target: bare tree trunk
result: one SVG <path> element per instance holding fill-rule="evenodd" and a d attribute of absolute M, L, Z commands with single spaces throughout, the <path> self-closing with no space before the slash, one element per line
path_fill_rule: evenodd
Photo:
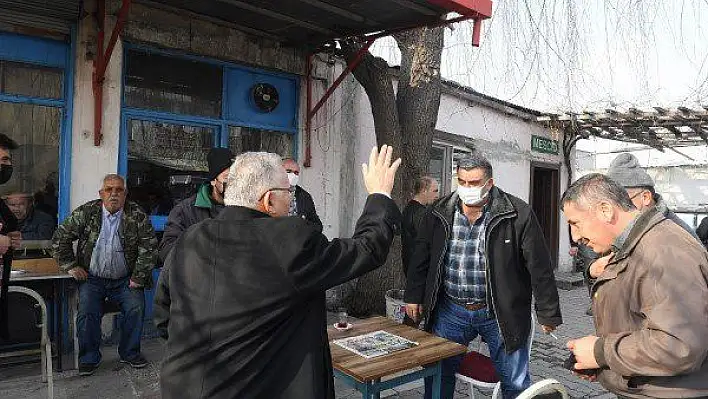
<path fill-rule="evenodd" d="M 399 170 L 393 195 L 394 199 L 401 208 L 410 200 L 415 177 L 427 172 L 435 125 L 437 121 L 441 90 L 440 69 L 441 56 L 443 45 L 444 28 L 424 28 L 395 35 L 402 55 L 397 94 L 393 90 L 392 76 L 386 61 L 367 52 L 364 56 L 361 63 L 352 73 L 364 88 L 370 100 L 378 145 L 387 144 L 394 146 L 396 156 L 401 156 L 403 163 Z M 354 294 L 348 300 L 349 311 L 354 315 L 385 314 L 385 291 L 394 288 L 404 288 L 405 282 L 402 271 L 400 237 L 395 238 L 386 265 L 360 278 Z M 361 46 L 360 42 L 349 42 L 340 43 L 346 59 L 350 61 Z"/>

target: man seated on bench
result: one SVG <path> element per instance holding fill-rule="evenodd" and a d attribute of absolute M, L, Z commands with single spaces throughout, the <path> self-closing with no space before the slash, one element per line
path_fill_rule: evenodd
<path fill-rule="evenodd" d="M 140 352 L 140 342 L 143 328 L 144 298 L 143 290 L 152 284 L 151 273 L 157 258 L 157 241 L 148 217 L 135 202 L 126 202 L 127 191 L 124 178 L 112 174 L 105 177 L 99 193 L 101 199 L 91 201 L 77 208 L 57 229 L 53 238 L 53 255 L 60 267 L 79 282 L 79 310 L 77 320 L 79 347 L 79 375 L 92 375 L 100 365 L 101 321 L 105 299 L 119 304 L 124 319 L 118 350 L 122 362 L 137 368 L 145 367 L 147 362 Z M 77 255 L 73 249 L 73 242 L 78 240 Z"/>

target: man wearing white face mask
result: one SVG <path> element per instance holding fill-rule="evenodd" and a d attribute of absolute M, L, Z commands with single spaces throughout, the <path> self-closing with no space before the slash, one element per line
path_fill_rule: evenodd
<path fill-rule="evenodd" d="M 480 153 L 473 153 L 457 163 L 458 189 L 434 203 L 421 224 L 421 232 L 408 269 L 405 297 L 407 315 L 416 321 L 423 319 L 425 330 L 466 346 L 479 335 L 488 343 L 491 358 L 501 381 L 504 399 L 514 398 L 531 384 L 528 366 L 532 292 L 535 298 L 537 319 L 546 333 L 550 332 L 562 323 L 557 290 L 549 253 L 539 224 L 530 206 L 520 199 L 506 193 L 494 185 L 492 166 Z M 454 398 L 455 374 L 464 356 L 461 355 L 444 361 L 442 367 L 443 378 L 441 398 Z M 432 381 L 426 380 L 426 398 L 432 397 Z"/>
<path fill-rule="evenodd" d="M 298 216 L 313 223 L 322 231 L 322 223 L 317 214 L 313 199 L 308 192 L 298 185 L 299 181 L 300 168 L 297 162 L 291 158 L 285 158 L 283 161 L 283 166 L 286 170 L 287 175 L 290 186 L 295 188 L 294 195 L 291 200 L 288 215 L 291 216 Z"/>

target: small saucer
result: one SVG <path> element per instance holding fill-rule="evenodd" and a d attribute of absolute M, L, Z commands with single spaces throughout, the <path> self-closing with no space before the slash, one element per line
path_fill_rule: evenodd
<path fill-rule="evenodd" d="M 347 330 L 353 327 L 351 323 L 347 323 L 347 326 L 345 328 L 339 327 L 338 328 L 338 323 L 334 323 L 333 326 L 336 330 L 343 331 Z"/>

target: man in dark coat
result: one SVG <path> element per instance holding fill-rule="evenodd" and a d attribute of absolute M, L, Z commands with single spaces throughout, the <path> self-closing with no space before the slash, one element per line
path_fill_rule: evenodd
<path fill-rule="evenodd" d="M 3 200 L 13 213 L 18 221 L 19 227 L 23 240 L 51 240 L 56 227 L 55 221 L 53 217 L 37 209 L 33 205 L 33 199 L 30 194 L 21 192 L 14 192 L 5 196 Z"/>
<path fill-rule="evenodd" d="M 424 316 L 424 328 L 441 337 L 466 345 L 479 335 L 487 342 L 492 360 L 501 381 L 504 398 L 514 398 L 531 384 L 528 365 L 532 294 L 535 300 L 537 318 L 545 333 L 553 331 L 562 321 L 557 290 L 549 251 L 539 224 L 530 206 L 522 200 L 504 192 L 494 185 L 492 166 L 481 154 L 475 152 L 459 160 L 457 169 L 458 189 L 432 205 L 422 224 L 421 233 L 408 271 L 405 298 L 407 315 L 417 322 Z M 455 374 L 462 359 L 462 355 L 442 361 L 442 399 L 453 399 L 455 384 Z M 426 398 L 432 397 L 432 379 L 426 379 Z"/>
<path fill-rule="evenodd" d="M 160 262 L 164 262 L 178 238 L 192 225 L 204 220 L 215 218 L 224 207 L 223 197 L 226 185 L 226 181 L 233 158 L 232 152 L 226 148 L 212 148 L 206 157 L 209 169 L 208 183 L 201 185 L 196 194 L 182 201 L 173 208 L 169 215 L 159 247 Z"/>
<path fill-rule="evenodd" d="M 391 164 L 391 147 L 383 146 L 380 153 L 373 148 L 368 166 L 364 165 L 364 179 L 369 196 L 352 238 L 329 241 L 314 225 L 300 218 L 287 216 L 292 191 L 279 155 L 268 153 L 245 153 L 238 156 L 230 170 L 225 200 L 226 208 L 217 218 L 204 221 L 188 230 L 177 242 L 166 262 L 156 290 L 154 316 L 158 329 L 167 342 L 160 379 L 163 398 L 251 398 L 318 399 L 334 397 L 333 373 L 326 329 L 325 290 L 377 268 L 385 262 L 401 214 L 390 195 L 400 159 Z"/>
<path fill-rule="evenodd" d="M 401 231 L 402 245 L 402 262 L 404 275 L 406 275 L 409 263 L 415 248 L 415 241 L 420 231 L 421 222 L 427 206 L 439 198 L 439 183 L 432 176 L 420 176 L 414 183 L 414 196 L 408 203 L 404 209 L 402 215 Z"/>
<path fill-rule="evenodd" d="M 21 235 L 18 230 L 18 222 L 14 215 L 4 202 L 0 200 L 0 263 L 2 266 L 2 274 L 0 282 L 0 336 L 4 339 L 8 339 L 8 308 L 7 295 L 13 255 L 12 248 L 18 248 L 21 240 Z M 16 142 L 4 134 L 0 134 L 0 185 L 7 183 L 10 179 L 12 175 L 12 159 L 10 151 L 15 150 L 19 147 Z"/>
<path fill-rule="evenodd" d="M 298 216 L 309 221 L 318 227 L 318 228 L 321 233 L 323 227 L 320 219 L 316 211 L 313 199 L 308 192 L 298 185 L 300 172 L 299 164 L 294 160 L 290 158 L 283 159 L 283 167 L 285 168 L 290 186 L 294 188 L 294 195 L 291 201 L 288 214 L 291 216 Z"/>

